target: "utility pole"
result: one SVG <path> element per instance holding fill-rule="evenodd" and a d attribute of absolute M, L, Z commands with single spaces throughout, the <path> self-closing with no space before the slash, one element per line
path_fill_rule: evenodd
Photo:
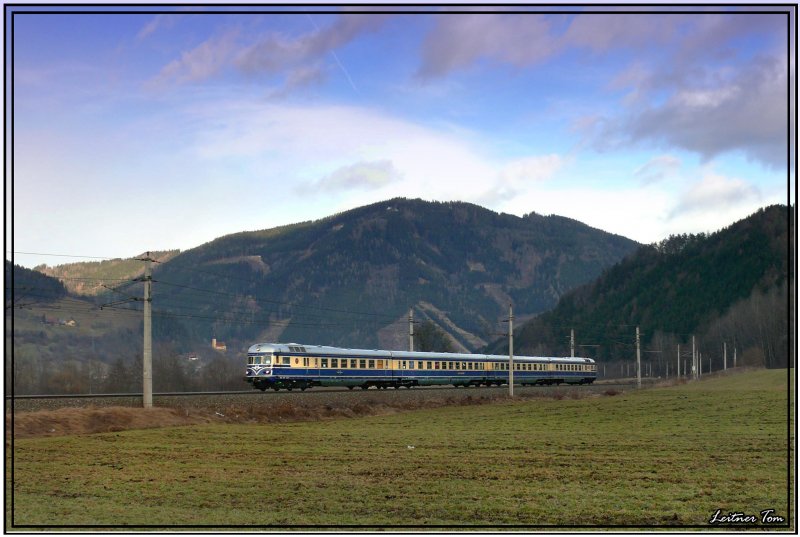
<path fill-rule="evenodd" d="M 696 356 L 695 337 L 693 334 L 692 339 L 692 379 L 695 380 L 697 379 Z"/>
<path fill-rule="evenodd" d="M 641 372 L 640 349 L 640 338 L 639 325 L 636 328 L 636 349 L 637 371 L 637 389 L 641 389 L 641 379 L 642 377 Z"/>
<path fill-rule="evenodd" d="M 145 260 L 144 293 L 144 320 L 143 333 L 144 337 L 143 346 L 143 408 L 152 408 L 152 341 L 151 318 L 151 285 L 152 281 L 151 272 L 151 264 L 150 252 L 147 252 Z"/>
<path fill-rule="evenodd" d="M 571 329 L 570 344 L 571 353 L 571 357 L 574 358 L 575 356 L 575 344 L 574 333 L 574 329 Z"/>
<path fill-rule="evenodd" d="M 724 365 L 723 370 L 726 371 L 727 369 L 727 349 L 726 342 L 723 342 L 723 349 Z"/>
<path fill-rule="evenodd" d="M 509 387 L 509 396 L 512 397 L 514 396 L 513 388 L 514 378 L 513 374 L 514 370 L 513 355 L 513 310 L 511 304 L 509 307 L 509 375 L 508 379 Z"/>
<path fill-rule="evenodd" d="M 734 354 L 733 363 L 733 367 L 736 368 L 737 360 L 737 356 L 736 352 L 737 350 L 735 345 L 734 347 Z"/>
<path fill-rule="evenodd" d="M 409 352 L 414 352 L 414 333 L 413 326 L 414 322 L 413 311 L 413 306 L 409 312 L 409 318 L 408 316 L 409 324 Z"/>
<path fill-rule="evenodd" d="M 677 369 L 676 369 L 678 379 L 681 375 L 680 360 L 680 346 L 678 343 L 677 350 Z"/>

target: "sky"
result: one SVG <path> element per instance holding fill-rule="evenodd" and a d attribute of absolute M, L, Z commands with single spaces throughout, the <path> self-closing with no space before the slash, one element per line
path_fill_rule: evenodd
<path fill-rule="evenodd" d="M 6 257 L 25 267 L 137 255 L 149 250 L 190 249 L 224 235 L 311 220 L 393 197 L 472 202 L 497 212 L 557 214 L 648 244 L 675 234 L 716 231 L 768 205 L 794 200 L 794 162 L 787 162 L 789 130 L 795 130 L 787 83 L 795 80 L 794 59 L 786 55 L 795 38 L 786 13 L 758 13 L 690 6 L 635 13 L 588 5 L 524 13 L 428 7 L 423 14 L 397 7 L 250 7 L 247 12 L 199 6 L 93 7 L 6 8 L 6 21 L 7 99 Z"/>

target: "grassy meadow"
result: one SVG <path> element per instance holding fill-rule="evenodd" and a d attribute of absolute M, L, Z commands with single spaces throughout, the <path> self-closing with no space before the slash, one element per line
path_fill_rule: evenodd
<path fill-rule="evenodd" d="M 378 417 L 264 425 L 207 425 L 130 431 L 67 437 L 16 439 L 14 443 L 13 519 L 11 496 L 7 494 L 6 530 L 23 529 L 25 525 L 237 526 L 298 525 L 368 526 L 419 525 L 488 526 L 705 525 L 716 510 L 757 514 L 766 508 L 791 521 L 795 513 L 787 513 L 788 465 L 786 370 L 749 372 L 670 387 L 581 399 L 519 401 L 413 411 Z"/>

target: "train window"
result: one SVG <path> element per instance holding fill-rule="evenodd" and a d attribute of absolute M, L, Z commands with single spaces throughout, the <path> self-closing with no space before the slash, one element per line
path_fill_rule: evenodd
<path fill-rule="evenodd" d="M 283 364 L 286 365 L 290 365 L 291 361 L 290 363 L 291 358 L 287 356 L 286 356 L 284 357 L 283 358 Z"/>
<path fill-rule="evenodd" d="M 331 368 L 337 368 L 339 367 L 338 363 L 338 359 L 331 359 Z"/>
<path fill-rule="evenodd" d="M 375 367 L 375 360 L 369 360 L 368 365 L 369 368 L 372 369 Z"/>
<path fill-rule="evenodd" d="M 377 368 L 380 369 L 384 369 L 384 361 L 382 360 L 377 360 Z"/>
<path fill-rule="evenodd" d="M 415 363 L 414 361 L 408 361 L 409 369 L 414 369 Z"/>
<path fill-rule="evenodd" d="M 328 366 L 328 359 L 326 358 L 322 358 L 321 361 L 321 367 L 323 368 L 327 368 Z"/>
<path fill-rule="evenodd" d="M 456 370 L 460 370 L 460 362 L 455 362 L 454 365 Z"/>
<path fill-rule="evenodd" d="M 436 361 L 438 362 L 434 362 L 434 369 L 438 370 L 439 368 L 440 370 L 440 362 Z"/>
<path fill-rule="evenodd" d="M 432 369 L 432 362 L 428 361 L 427 363 L 426 361 L 426 369 Z"/>
<path fill-rule="evenodd" d="M 361 359 L 360 361 L 359 359 L 359 368 L 363 368 L 362 369 L 366 368 L 366 361 L 365 359 Z"/>

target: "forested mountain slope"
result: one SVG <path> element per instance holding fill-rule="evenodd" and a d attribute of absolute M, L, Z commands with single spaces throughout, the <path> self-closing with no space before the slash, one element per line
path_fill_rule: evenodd
<path fill-rule="evenodd" d="M 724 340 L 730 345 L 731 355 L 736 342 L 741 353 L 751 347 L 759 348 L 765 365 L 784 365 L 788 344 L 788 291 L 790 220 L 794 210 L 777 205 L 768 207 L 713 234 L 673 236 L 657 244 L 642 246 L 638 251 L 607 270 L 599 278 L 564 295 L 553 310 L 540 315 L 515 331 L 515 348 L 520 353 L 569 354 L 569 330 L 576 330 L 578 343 L 592 345 L 578 351 L 602 360 L 632 359 L 635 327 L 640 326 L 643 344 L 652 352 L 661 352 L 667 339 L 672 345 L 684 342 L 684 350 L 695 334 L 714 356 L 722 353 Z M 726 318 L 738 307 L 741 328 L 723 328 Z M 494 351 L 506 352 L 507 344 L 502 339 L 491 346 Z M 749 337 L 745 333 L 760 332 L 761 336 Z"/>

